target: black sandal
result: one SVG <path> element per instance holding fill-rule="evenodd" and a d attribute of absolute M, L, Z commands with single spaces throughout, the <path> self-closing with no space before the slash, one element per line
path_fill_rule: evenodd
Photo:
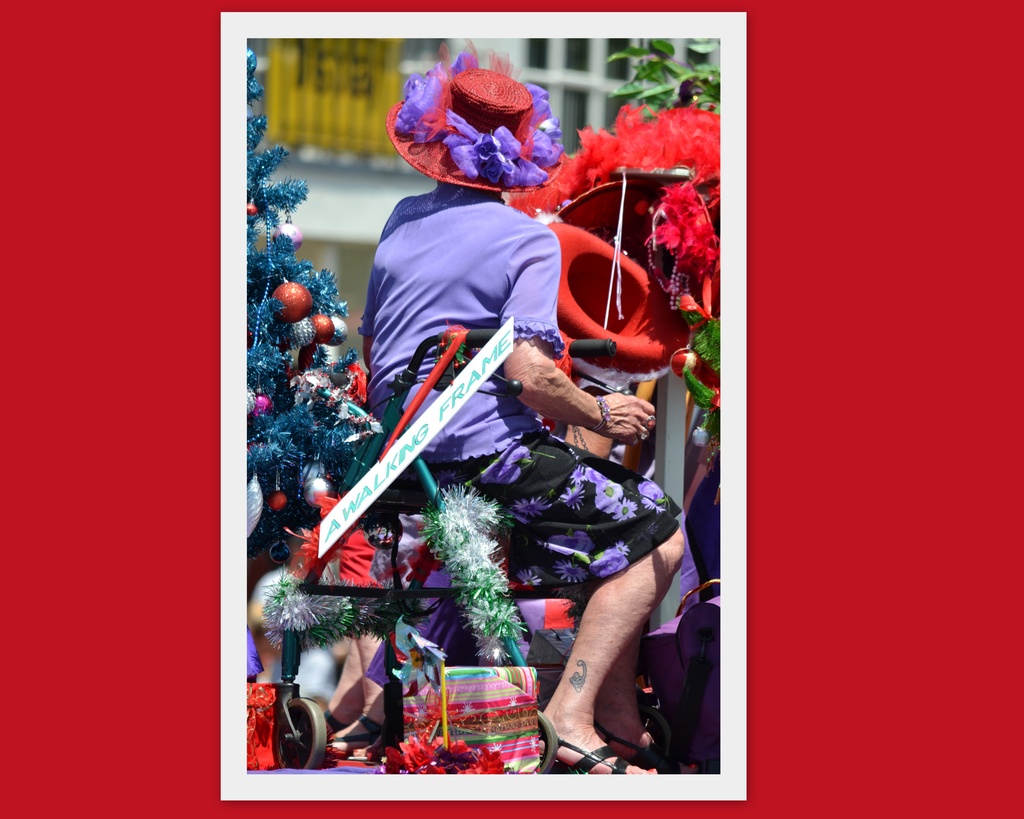
<path fill-rule="evenodd" d="M 330 734 L 336 733 L 338 731 L 343 730 L 346 726 L 338 721 L 329 710 L 325 710 L 324 715 L 327 724 L 330 729 Z"/>
<path fill-rule="evenodd" d="M 581 755 L 581 759 L 573 763 L 568 763 L 556 760 L 571 771 L 586 773 L 592 770 L 596 765 L 604 765 L 610 768 L 613 774 L 627 774 L 627 765 L 607 744 L 589 752 L 575 746 L 559 738 L 558 743 L 560 747 L 564 747 Z M 606 761 L 611 757 L 617 758 L 614 763 Z"/>
<path fill-rule="evenodd" d="M 679 764 L 666 755 L 660 747 L 653 743 L 645 747 L 639 746 L 616 736 L 595 721 L 595 729 L 605 735 L 606 741 L 615 742 L 633 749 L 637 752 L 629 762 L 638 767 L 653 768 L 660 774 L 681 774 Z"/>
<path fill-rule="evenodd" d="M 354 743 L 366 742 L 369 747 L 381 734 L 382 726 L 378 724 L 365 715 L 361 715 L 356 721 L 362 724 L 367 730 L 362 733 L 348 734 L 343 736 L 335 737 L 332 734 L 328 739 L 328 746 L 333 745 L 335 742 Z M 346 750 L 353 752 L 363 750 L 365 748 L 350 748 Z M 342 725 L 340 730 L 346 727 Z"/>

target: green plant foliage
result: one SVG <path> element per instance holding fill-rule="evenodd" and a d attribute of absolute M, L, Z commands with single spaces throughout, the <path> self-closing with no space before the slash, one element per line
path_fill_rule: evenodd
<path fill-rule="evenodd" d="M 703 63 L 694 65 L 676 59 L 674 47 L 666 40 L 652 39 L 647 46 L 632 46 L 608 56 L 608 62 L 624 59 L 636 59 L 633 79 L 611 93 L 611 98 L 645 105 L 655 110 L 677 107 L 693 107 L 720 112 L 720 72 L 718 66 Z M 710 53 L 718 48 L 718 39 L 692 39 L 688 44 L 689 51 L 702 54 Z"/>

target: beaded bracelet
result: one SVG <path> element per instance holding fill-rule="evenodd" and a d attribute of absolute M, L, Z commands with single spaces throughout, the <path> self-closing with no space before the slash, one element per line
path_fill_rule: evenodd
<path fill-rule="evenodd" d="M 596 400 L 602 415 L 601 421 L 595 426 L 590 428 L 591 431 L 598 431 L 604 427 L 610 419 L 610 409 L 606 400 L 603 396 L 596 396 Z"/>

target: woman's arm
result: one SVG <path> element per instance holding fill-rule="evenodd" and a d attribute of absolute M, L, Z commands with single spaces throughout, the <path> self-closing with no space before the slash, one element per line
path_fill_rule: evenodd
<path fill-rule="evenodd" d="M 553 352 L 550 344 L 536 337 L 515 340 L 513 351 L 504 363 L 505 377 L 518 380 L 524 385 L 519 400 L 544 417 L 590 429 L 601 423 L 602 414 L 596 398 L 578 387 L 553 362 Z M 601 435 L 629 444 L 635 443 L 642 432 L 648 431 L 648 418 L 655 415 L 655 407 L 647 401 L 630 395 L 611 393 L 604 396 L 610 411 L 609 419 L 600 431 Z"/>

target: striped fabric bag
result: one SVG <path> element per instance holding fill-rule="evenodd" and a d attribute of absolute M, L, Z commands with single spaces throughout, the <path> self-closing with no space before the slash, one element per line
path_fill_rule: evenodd
<path fill-rule="evenodd" d="M 462 741 L 471 747 L 485 747 L 499 751 L 505 770 L 523 774 L 535 772 L 540 763 L 539 732 L 537 710 L 537 673 L 533 667 L 456 667 L 445 667 L 449 739 Z M 404 729 L 406 737 L 415 734 L 428 741 L 442 734 L 440 703 L 440 692 L 427 687 L 403 698 Z"/>

